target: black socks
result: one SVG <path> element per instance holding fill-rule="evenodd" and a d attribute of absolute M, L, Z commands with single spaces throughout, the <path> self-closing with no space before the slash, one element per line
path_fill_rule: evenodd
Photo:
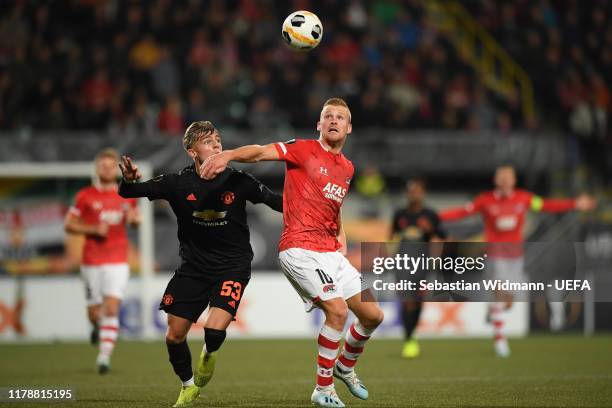
<path fill-rule="evenodd" d="M 204 328 L 204 335 L 206 348 L 206 352 L 211 353 L 216 351 L 220 348 L 226 337 L 226 330 L 221 330 L 209 328 Z"/>
<path fill-rule="evenodd" d="M 175 372 L 183 382 L 192 378 L 193 374 L 191 363 L 191 354 L 186 340 L 181 343 L 166 343 L 169 356 L 169 360 L 172 365 Z"/>
<path fill-rule="evenodd" d="M 422 302 L 416 302 L 416 304 L 409 308 L 404 303 L 402 306 L 402 318 L 404 329 L 405 335 L 405 339 L 408 340 L 412 338 L 413 333 L 416 328 L 418 324 L 421 313 L 422 307 Z"/>

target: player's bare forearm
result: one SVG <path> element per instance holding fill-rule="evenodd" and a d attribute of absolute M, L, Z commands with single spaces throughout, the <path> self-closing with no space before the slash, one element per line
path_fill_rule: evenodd
<path fill-rule="evenodd" d="M 199 171 L 200 177 L 208 180 L 212 179 L 225 170 L 230 162 L 233 161 L 244 163 L 253 163 L 261 161 L 277 160 L 281 159 L 273 143 L 265 145 L 249 145 L 230 150 L 226 150 L 208 157 L 202 164 Z"/>
<path fill-rule="evenodd" d="M 94 226 L 85 224 L 77 220 L 72 219 L 65 222 L 64 228 L 66 232 L 74 234 L 93 235 L 95 231 Z"/>
<path fill-rule="evenodd" d="M 92 225 L 90 224 L 85 224 L 79 217 L 69 214 L 66 218 L 64 224 L 64 230 L 69 233 L 74 234 L 79 234 L 89 236 L 93 236 L 98 237 L 105 236 L 108 229 L 107 225 L 101 223 L 101 224 Z"/>
<path fill-rule="evenodd" d="M 224 151 L 228 156 L 228 161 L 233 161 L 245 163 L 253 163 L 261 161 L 279 160 L 279 156 L 274 144 L 268 144 L 266 145 L 248 145 L 240 147 L 236 149 Z"/>

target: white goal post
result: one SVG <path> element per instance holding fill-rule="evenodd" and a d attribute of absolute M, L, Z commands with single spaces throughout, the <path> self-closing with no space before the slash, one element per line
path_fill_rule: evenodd
<path fill-rule="evenodd" d="M 155 336 L 152 326 L 144 323 L 153 320 L 153 310 L 147 305 L 150 298 L 150 291 L 154 290 L 152 283 L 154 271 L 154 229 L 152 204 L 145 198 L 140 198 L 139 205 L 142 217 L 142 222 L 138 229 L 138 243 L 140 259 L 141 291 L 142 334 L 142 338 L 151 338 Z M 0 180 L 10 178 L 46 178 L 69 179 L 94 179 L 94 169 L 93 162 L 16 162 L 14 163 L 0 163 Z M 149 162 L 136 162 L 144 180 L 152 178 L 153 174 L 153 169 Z"/>

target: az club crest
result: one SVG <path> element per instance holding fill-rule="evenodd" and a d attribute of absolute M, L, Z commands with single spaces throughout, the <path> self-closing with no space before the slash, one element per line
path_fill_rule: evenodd
<path fill-rule="evenodd" d="M 336 285 L 334 284 L 328 284 L 323 287 L 323 292 L 326 293 L 335 293 L 336 291 Z"/>

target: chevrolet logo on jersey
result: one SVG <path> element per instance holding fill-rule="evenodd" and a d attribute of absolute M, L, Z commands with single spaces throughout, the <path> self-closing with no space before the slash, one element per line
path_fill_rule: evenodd
<path fill-rule="evenodd" d="M 205 210 L 202 211 L 193 211 L 192 216 L 199 219 L 206 221 L 213 221 L 223 219 L 227 216 L 227 211 Z"/>

